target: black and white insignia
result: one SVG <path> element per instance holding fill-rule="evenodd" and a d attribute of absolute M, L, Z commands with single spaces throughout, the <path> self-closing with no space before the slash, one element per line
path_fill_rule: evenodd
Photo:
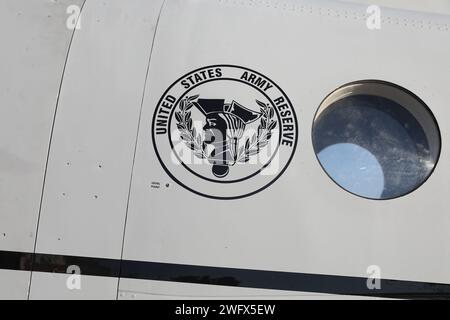
<path fill-rule="evenodd" d="M 226 65 L 218 65 L 198 69 L 186 75 L 170 86 L 160 100 L 154 113 L 152 132 L 154 148 L 157 156 L 167 174 L 180 185 L 196 194 L 217 199 L 236 199 L 252 195 L 266 188 L 281 176 L 291 161 L 297 145 L 297 121 L 294 109 L 290 101 L 283 91 L 272 81 L 258 72 L 242 67 Z"/>

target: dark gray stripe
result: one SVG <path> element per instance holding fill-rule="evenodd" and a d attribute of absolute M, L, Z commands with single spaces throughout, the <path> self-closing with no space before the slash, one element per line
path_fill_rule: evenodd
<path fill-rule="evenodd" d="M 69 266 L 74 265 L 80 267 L 82 274 L 87 275 L 161 281 L 254 288 L 330 294 L 396 298 L 450 299 L 450 284 L 381 279 L 381 290 L 368 290 L 366 278 L 342 276 L 300 273 L 256 270 L 220 267 L 198 266 L 166 263 L 135 261 L 43 254 L 35 254 L 32 269 L 33 254 L 27 253 L 0 251 L 0 269 L 19 270 L 31 270 L 39 272 L 60 273 L 66 273 Z"/>
<path fill-rule="evenodd" d="M 0 269 L 7 270 L 30 271 L 31 271 L 32 264 L 33 254 L 29 253 L 14 252 L 0 251 Z"/>
<path fill-rule="evenodd" d="M 230 286 L 265 289 L 331 294 L 399 298 L 441 298 L 450 299 L 450 285 L 433 283 L 381 279 L 381 290 L 369 290 L 367 286 L 367 278 L 342 276 L 314 274 L 256 270 L 186 265 L 131 261 L 122 261 L 122 277 L 127 278 L 189 283 Z"/>

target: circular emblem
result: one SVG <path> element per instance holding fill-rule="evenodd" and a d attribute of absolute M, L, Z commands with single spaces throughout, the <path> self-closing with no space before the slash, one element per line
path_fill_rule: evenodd
<path fill-rule="evenodd" d="M 266 188 L 281 176 L 291 161 L 297 145 L 297 121 L 295 112 L 287 96 L 274 82 L 258 72 L 242 67 L 227 65 L 217 65 L 198 69 L 184 76 L 170 86 L 159 101 L 154 114 L 152 128 L 152 135 L 155 151 L 162 166 L 172 179 L 185 188 L 197 194 L 214 199 L 236 199 L 252 195 Z"/>

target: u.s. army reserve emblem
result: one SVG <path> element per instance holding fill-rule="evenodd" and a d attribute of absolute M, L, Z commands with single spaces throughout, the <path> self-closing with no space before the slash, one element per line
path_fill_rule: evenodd
<path fill-rule="evenodd" d="M 297 121 L 294 109 L 285 93 L 271 80 L 259 73 L 246 68 L 228 65 L 217 65 L 198 69 L 184 76 L 170 86 L 159 101 L 154 114 L 152 128 L 153 142 L 156 154 L 164 169 L 170 177 L 183 187 L 195 193 L 206 197 L 218 199 L 236 199 L 252 195 L 266 188 L 281 176 L 291 161 L 297 145 Z"/>

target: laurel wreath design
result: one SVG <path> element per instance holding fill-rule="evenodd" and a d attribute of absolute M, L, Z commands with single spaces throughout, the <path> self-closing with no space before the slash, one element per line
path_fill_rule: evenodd
<path fill-rule="evenodd" d="M 175 113 L 175 117 L 177 121 L 177 127 L 180 132 L 180 137 L 185 143 L 187 147 L 193 151 L 195 156 L 201 159 L 205 159 L 208 158 L 205 152 L 203 147 L 204 145 L 201 133 L 197 133 L 196 129 L 193 125 L 190 109 L 193 107 L 193 102 L 200 96 L 198 95 L 195 96 L 187 97 L 181 100 L 179 106 L 179 111 Z"/>
<path fill-rule="evenodd" d="M 276 128 L 277 124 L 277 121 L 273 120 L 275 113 L 273 107 L 264 103 L 260 101 L 256 100 L 257 103 L 260 107 L 261 117 L 260 124 L 257 131 L 251 138 L 247 138 L 244 145 L 239 148 L 238 155 L 236 162 L 245 163 L 249 161 L 251 156 L 258 154 L 261 148 L 265 147 L 269 142 L 272 136 L 272 130 Z"/>
<path fill-rule="evenodd" d="M 272 118 L 276 115 L 273 107 L 257 100 L 256 101 L 260 107 L 261 117 L 257 132 L 250 138 L 246 138 L 244 145 L 239 147 L 235 162 L 244 163 L 248 162 L 251 156 L 258 154 L 261 148 L 267 146 L 272 136 L 272 130 L 276 128 L 278 122 Z M 193 102 L 200 96 L 198 95 L 183 98 L 179 104 L 179 110 L 174 114 L 177 121 L 177 127 L 180 133 L 180 137 L 184 141 L 185 145 L 193 151 L 195 156 L 201 159 L 207 159 L 208 157 L 204 150 L 204 142 L 201 133 L 198 133 L 196 129 L 193 125 L 190 109 L 194 106 Z"/>

